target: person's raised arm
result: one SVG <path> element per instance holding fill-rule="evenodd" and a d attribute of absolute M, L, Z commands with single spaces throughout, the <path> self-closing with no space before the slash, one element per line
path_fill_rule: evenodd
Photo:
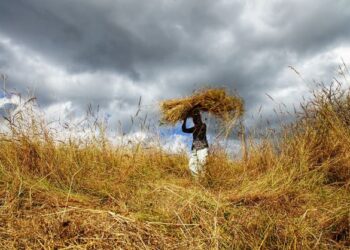
<path fill-rule="evenodd" d="M 183 122 L 182 127 L 182 131 L 185 133 L 193 133 L 194 129 L 194 127 L 190 128 L 187 128 L 186 126 L 186 122 L 188 117 L 186 115 L 186 117 Z"/>

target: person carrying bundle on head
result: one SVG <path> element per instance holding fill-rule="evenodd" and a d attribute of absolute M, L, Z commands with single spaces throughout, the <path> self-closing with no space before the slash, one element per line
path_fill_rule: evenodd
<path fill-rule="evenodd" d="M 207 162 L 208 150 L 208 145 L 206 133 L 206 124 L 202 122 L 201 116 L 201 112 L 206 112 L 220 121 L 219 126 L 221 126 L 226 136 L 230 133 L 236 121 L 241 118 L 244 113 L 244 104 L 243 99 L 236 94 L 231 94 L 224 89 L 216 88 L 206 88 L 195 92 L 190 96 L 182 98 L 164 100 L 160 102 L 160 107 L 162 115 L 161 120 L 161 124 L 165 124 L 175 126 L 178 122 L 182 121 L 182 131 L 186 133 L 193 133 L 192 153 L 189 162 L 189 168 L 193 176 L 195 177 L 205 171 L 204 166 Z M 194 124 L 192 128 L 187 128 L 186 124 L 188 117 L 192 117 Z"/>
<path fill-rule="evenodd" d="M 208 143 L 206 135 L 206 124 L 202 121 L 200 112 L 198 109 L 194 109 L 186 115 L 182 125 L 182 131 L 185 133 L 193 133 L 193 141 L 191 149 L 192 151 L 191 156 L 189 162 L 189 168 L 193 176 L 198 176 L 202 171 L 207 159 L 208 153 Z M 188 117 L 192 117 L 194 125 L 193 127 L 189 128 L 186 127 L 186 124 Z"/>

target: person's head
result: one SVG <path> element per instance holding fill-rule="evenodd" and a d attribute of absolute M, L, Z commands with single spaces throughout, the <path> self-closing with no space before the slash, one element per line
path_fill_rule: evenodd
<path fill-rule="evenodd" d="M 199 125 L 203 123 L 202 122 L 200 111 L 198 109 L 194 109 L 196 110 L 193 110 L 191 115 L 193 120 L 193 122 L 195 125 Z"/>

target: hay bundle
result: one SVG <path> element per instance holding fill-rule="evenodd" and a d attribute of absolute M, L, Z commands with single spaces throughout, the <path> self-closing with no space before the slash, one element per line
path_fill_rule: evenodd
<path fill-rule="evenodd" d="M 186 98 L 166 100 L 161 103 L 162 121 L 167 124 L 174 125 L 179 121 L 183 120 L 192 110 L 197 109 L 203 111 L 208 112 L 218 118 L 225 123 L 231 122 L 237 119 L 243 115 L 244 111 L 243 104 L 243 100 L 239 96 L 235 95 L 228 95 L 225 89 L 204 89 L 194 93 L 192 96 Z"/>

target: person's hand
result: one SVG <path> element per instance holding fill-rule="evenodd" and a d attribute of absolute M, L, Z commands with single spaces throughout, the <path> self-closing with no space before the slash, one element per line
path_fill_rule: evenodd
<path fill-rule="evenodd" d="M 193 108 L 189 110 L 187 114 L 188 117 L 193 117 L 193 116 L 195 113 L 196 109 L 194 108 Z"/>
<path fill-rule="evenodd" d="M 189 117 L 188 112 L 183 116 L 184 123 L 188 118 Z"/>

